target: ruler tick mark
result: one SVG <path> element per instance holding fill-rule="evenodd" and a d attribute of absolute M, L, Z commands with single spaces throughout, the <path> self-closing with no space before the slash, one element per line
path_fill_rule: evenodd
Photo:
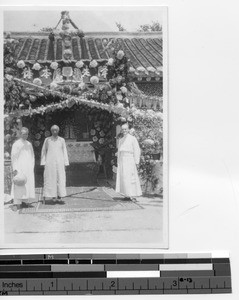
<path fill-rule="evenodd" d="M 44 272 L 43 277 L 38 276 L 43 270 L 43 266 L 39 267 L 39 272 L 36 270 L 37 260 L 29 260 L 29 265 L 32 264 L 29 269 L 32 276 L 28 276 L 27 270 L 25 264 L 25 260 L 19 259 L 17 270 L 18 270 L 27 274 L 26 278 L 21 278 L 17 273 L 17 278 L 16 280 L 12 271 L 11 267 L 7 266 L 6 270 L 4 271 L 13 283 L 4 283 L 8 288 L 10 292 L 21 295 L 22 293 L 26 292 L 34 294 L 40 293 L 44 295 L 48 294 L 52 291 L 56 291 L 60 294 L 69 294 L 75 290 L 75 294 L 102 294 L 106 293 L 117 294 L 142 294 L 145 290 L 147 293 L 157 294 L 161 293 L 163 294 L 172 293 L 176 294 L 175 289 L 179 289 L 178 293 L 190 294 L 194 289 L 197 294 L 205 293 L 209 288 L 211 294 L 224 292 L 231 293 L 230 276 L 224 278 L 224 280 L 214 274 L 208 275 L 195 275 L 194 277 L 185 275 L 175 278 L 152 278 L 138 279 L 137 276 L 128 280 L 130 278 L 111 278 L 107 279 L 101 278 L 77 278 L 78 275 L 74 279 L 74 275 L 64 282 L 64 279 L 54 278 L 52 275 L 47 277 Z M 52 257 L 56 259 L 55 255 L 48 254 L 46 259 L 44 268 L 46 268 L 52 267 L 49 259 Z M 0 264 L 10 264 L 9 262 L 5 263 L 4 258 L 3 260 L 0 255 Z M 70 264 L 74 262 L 69 257 L 65 263 Z M 102 262 L 102 268 L 106 273 L 106 264 Z M 58 285 L 58 280 L 62 280 L 62 287 Z M 94 264 L 93 258 L 87 262 L 93 264 Z M 22 292 L 22 282 L 26 290 Z M 35 278 L 33 274 L 37 274 Z M 2 295 L 2 291 L 0 291 L 0 295 Z M 79 289 L 77 290 L 77 283 Z M 83 291 L 79 293 L 77 291 Z M 61 264 L 59 259 L 59 264 Z M 10 263 L 15 263 L 15 261 Z M 160 265 L 158 267 L 160 270 Z"/>

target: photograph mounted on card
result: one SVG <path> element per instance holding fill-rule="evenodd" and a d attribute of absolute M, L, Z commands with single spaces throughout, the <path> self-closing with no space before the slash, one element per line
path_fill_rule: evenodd
<path fill-rule="evenodd" d="M 5 224 L 2 230 L 3 242 L 0 247 L 25 248 L 63 247 L 114 248 L 168 248 L 168 181 L 167 90 L 167 8 L 158 6 L 152 7 L 133 7 L 72 7 L 67 11 L 54 7 L 49 8 L 12 7 L 3 9 L 4 23 L 2 44 L 4 48 L 3 70 L 4 98 L 4 131 L 2 136 L 4 143 L 4 183 L 1 190 L 5 200 L 0 205 L 0 211 Z"/>

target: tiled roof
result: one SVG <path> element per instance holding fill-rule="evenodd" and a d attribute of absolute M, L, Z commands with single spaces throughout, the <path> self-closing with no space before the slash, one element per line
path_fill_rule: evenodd
<path fill-rule="evenodd" d="M 107 60 L 110 56 L 108 50 L 103 51 L 104 46 L 104 42 L 114 39 L 129 58 L 131 63 L 132 67 L 136 68 L 142 66 L 146 68 L 151 66 L 155 68 L 162 66 L 162 38 L 160 33 L 125 33 L 123 34 L 115 32 L 117 33 L 91 33 L 85 34 L 85 37 L 81 39 L 78 37 L 73 37 L 71 41 L 71 48 L 73 55 L 73 60 L 89 60 L 93 59 L 100 60 Z M 19 60 L 32 61 L 38 60 L 39 62 L 43 61 L 62 60 L 63 56 L 64 46 L 61 38 L 56 38 L 54 43 L 49 40 L 47 34 L 37 33 L 11 33 L 14 38 L 18 39 L 19 43 L 16 47 L 16 55 Z"/>
<path fill-rule="evenodd" d="M 163 86 L 162 82 L 150 83 L 139 83 L 138 81 L 137 86 L 144 94 L 151 96 L 155 96 L 162 97 L 163 95 Z"/>

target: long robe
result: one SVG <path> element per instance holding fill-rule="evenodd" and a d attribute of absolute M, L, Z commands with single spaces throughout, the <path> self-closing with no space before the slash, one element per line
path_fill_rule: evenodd
<path fill-rule="evenodd" d="M 69 165 L 69 163 L 67 151 L 65 141 L 62 137 L 55 138 L 51 136 L 51 137 L 45 139 L 42 149 L 41 158 L 41 165 L 45 165 L 44 172 L 44 186 L 43 197 L 49 197 L 53 198 L 58 196 L 61 197 L 66 197 L 66 177 L 65 166 Z"/>
<path fill-rule="evenodd" d="M 139 164 L 140 158 L 140 148 L 137 139 L 133 136 L 129 134 L 120 139 L 118 147 L 118 162 L 116 184 L 116 191 L 123 194 L 128 197 L 141 196 L 142 192 L 139 178 L 137 170 L 136 164 Z"/>
<path fill-rule="evenodd" d="M 14 204 L 21 204 L 22 200 L 29 200 L 35 198 L 35 180 L 34 173 L 35 159 L 32 145 L 29 141 L 20 139 L 15 142 L 12 147 L 11 154 L 11 159 L 12 167 L 13 171 L 16 170 L 20 173 L 25 175 L 27 180 L 25 185 L 19 186 L 12 184 L 12 188 L 11 195 L 14 200 Z"/>

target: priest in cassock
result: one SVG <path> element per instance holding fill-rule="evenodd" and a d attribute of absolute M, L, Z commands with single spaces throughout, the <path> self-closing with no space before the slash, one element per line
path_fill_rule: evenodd
<path fill-rule="evenodd" d="M 13 183 L 12 188 L 11 195 L 14 201 L 14 205 L 17 210 L 22 204 L 22 202 L 35 199 L 35 183 L 34 172 L 35 160 L 33 148 L 31 143 L 27 140 L 29 131 L 26 127 L 22 127 L 20 131 L 20 138 L 12 144 L 11 157 L 11 161 L 14 179 L 13 177 Z"/>
<path fill-rule="evenodd" d="M 59 127 L 56 125 L 52 125 L 51 130 L 52 136 L 45 139 L 42 149 L 41 158 L 41 165 L 45 166 L 44 171 L 44 186 L 43 197 L 56 198 L 60 199 L 66 196 L 66 176 L 65 167 L 69 165 L 68 155 L 64 138 L 58 136 L 59 131 Z"/>
<path fill-rule="evenodd" d="M 138 174 L 137 169 L 140 159 L 140 148 L 136 137 L 130 134 L 128 124 L 123 124 L 121 129 L 123 136 L 119 141 L 118 147 L 117 170 L 116 187 L 116 191 L 124 195 L 126 199 L 132 199 L 130 200 L 136 199 L 133 197 L 141 196 L 142 192 L 139 178 Z"/>

